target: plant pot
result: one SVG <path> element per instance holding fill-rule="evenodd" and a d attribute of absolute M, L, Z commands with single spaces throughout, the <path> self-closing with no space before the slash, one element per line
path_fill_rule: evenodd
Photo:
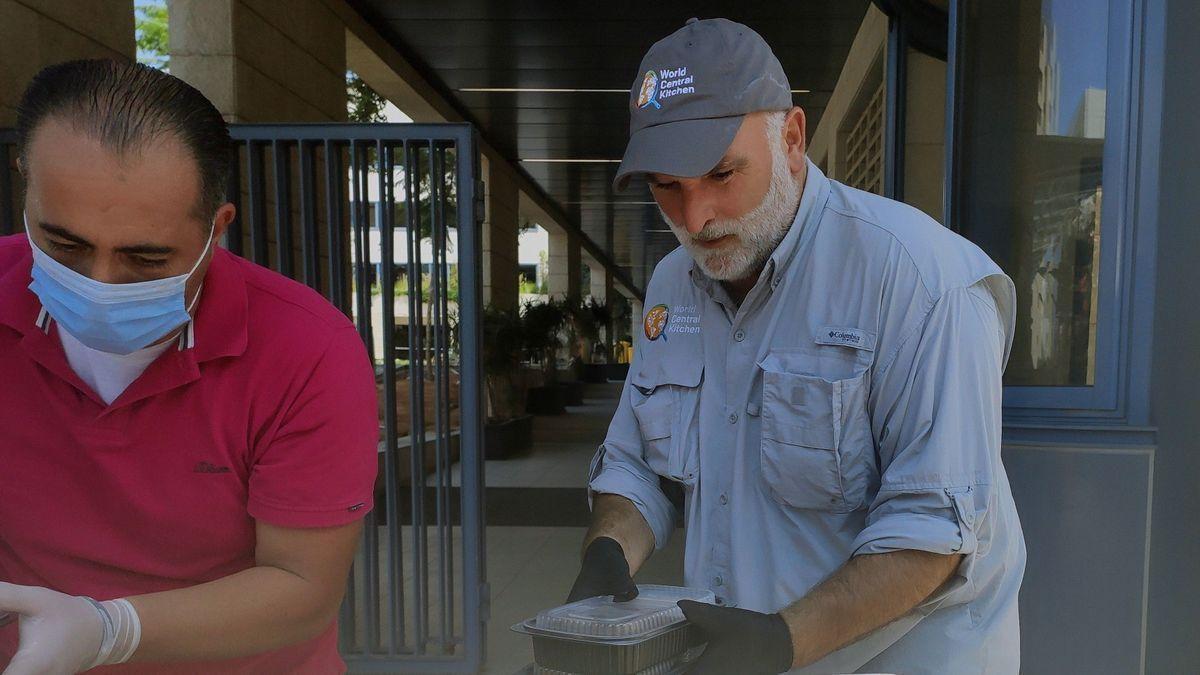
<path fill-rule="evenodd" d="M 579 380 L 573 380 L 561 382 L 557 385 L 563 390 L 564 403 L 568 406 L 579 406 L 584 405 L 584 383 Z"/>
<path fill-rule="evenodd" d="M 532 415 L 524 415 L 519 417 L 501 422 L 488 422 L 484 428 L 484 450 L 485 458 L 489 460 L 503 460 L 515 455 L 529 448 L 532 443 Z"/>
<path fill-rule="evenodd" d="M 584 364 L 582 378 L 583 382 L 597 384 L 606 382 L 608 378 L 608 366 L 611 364 L 603 363 L 592 363 L 588 364 Z"/>
<path fill-rule="evenodd" d="M 607 365 L 607 380 L 611 382 L 624 382 L 628 375 L 629 367 L 629 363 L 612 363 Z"/>
<path fill-rule="evenodd" d="M 543 386 L 533 387 L 528 390 L 527 405 L 527 412 L 536 415 L 560 415 L 566 413 L 565 390 L 556 384 Z"/>

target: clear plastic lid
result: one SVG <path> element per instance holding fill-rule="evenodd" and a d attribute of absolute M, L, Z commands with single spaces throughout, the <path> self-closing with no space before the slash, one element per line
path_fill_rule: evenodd
<path fill-rule="evenodd" d="M 676 601 L 686 599 L 710 603 L 715 601 L 715 595 L 710 590 L 658 585 L 638 585 L 639 597 L 627 602 L 614 602 L 612 596 L 602 596 L 590 598 L 541 612 L 528 626 L 541 632 L 582 639 L 605 640 L 629 640 L 649 635 L 686 621 L 684 616 Z"/>

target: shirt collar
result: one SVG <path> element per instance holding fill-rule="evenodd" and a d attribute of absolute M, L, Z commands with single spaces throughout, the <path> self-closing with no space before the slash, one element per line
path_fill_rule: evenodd
<path fill-rule="evenodd" d="M 761 275 L 767 277 L 772 286 L 777 286 L 798 251 L 811 240 L 829 196 L 830 188 L 830 181 L 806 155 L 806 177 L 801 200 L 791 226 L 783 239 L 769 258 Z M 691 277 L 695 285 L 712 295 L 715 282 L 692 260 Z"/>

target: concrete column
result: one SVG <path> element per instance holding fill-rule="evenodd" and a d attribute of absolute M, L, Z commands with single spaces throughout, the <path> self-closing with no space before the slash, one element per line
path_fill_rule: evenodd
<path fill-rule="evenodd" d="M 172 72 L 207 94 L 229 122 L 315 122 L 344 121 L 346 117 L 346 50 L 345 27 L 336 14 L 321 0 L 296 0 L 285 5 L 269 0 L 168 0 L 168 7 Z"/>
<path fill-rule="evenodd" d="M 549 268 L 548 288 L 551 296 L 579 299 L 581 295 L 580 284 L 581 250 L 579 236 L 551 225 L 548 229 L 549 239 L 548 264 Z"/>
<path fill-rule="evenodd" d="M 484 301 L 498 307 L 507 308 L 517 307 L 519 295 L 518 275 L 519 192 L 509 173 L 483 156 L 481 160 L 481 172 L 485 185 L 485 219 L 483 225 L 483 293 Z"/>
<path fill-rule="evenodd" d="M 114 58 L 133 59 L 136 53 L 133 0 L 101 0 L 72 3 L 50 0 L 0 0 L 0 127 L 14 126 L 16 119 L 16 106 L 30 79 L 45 66 L 65 61 L 86 58 Z"/>
<path fill-rule="evenodd" d="M 607 302 L 609 288 L 611 285 L 611 275 L 608 274 L 603 266 L 597 263 L 588 263 L 590 279 L 589 290 L 589 294 L 594 298 L 603 302 Z"/>

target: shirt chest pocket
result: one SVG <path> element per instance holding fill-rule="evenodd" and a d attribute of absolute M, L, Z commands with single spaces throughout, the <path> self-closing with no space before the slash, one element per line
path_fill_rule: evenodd
<path fill-rule="evenodd" d="M 637 420 L 642 441 L 644 459 L 650 468 L 659 475 L 689 487 L 694 486 L 698 473 L 699 406 L 700 388 L 703 372 L 703 361 L 694 358 L 690 363 L 682 362 L 646 366 L 631 375 L 632 393 L 632 409 Z"/>
<path fill-rule="evenodd" d="M 866 405 L 870 352 L 836 347 L 817 347 L 810 350 L 793 350 L 771 353 L 758 364 L 762 372 L 762 387 L 760 461 L 763 482 L 775 499 L 794 508 L 846 513 L 862 508 L 874 464 L 874 447 Z"/>

